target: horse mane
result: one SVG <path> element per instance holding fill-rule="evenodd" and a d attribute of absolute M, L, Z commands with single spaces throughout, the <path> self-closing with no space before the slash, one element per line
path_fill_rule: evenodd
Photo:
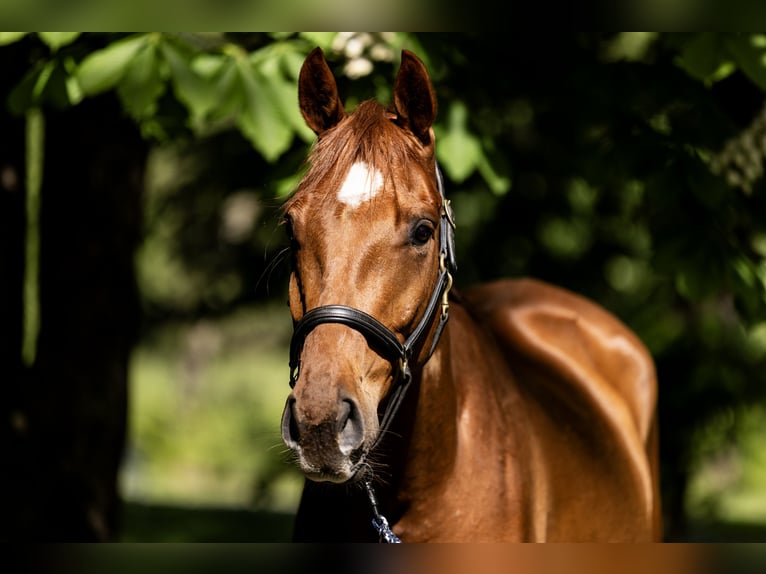
<path fill-rule="evenodd" d="M 335 126 L 322 133 L 311 150 L 304 168 L 306 172 L 294 194 L 283 206 L 283 213 L 302 201 L 309 190 L 325 190 L 321 200 L 334 196 L 326 190 L 338 190 L 353 163 L 364 162 L 380 170 L 387 185 L 395 181 L 393 174 L 396 168 L 416 162 L 420 164 L 424 160 L 417 152 L 420 145 L 416 137 L 396 125 L 397 113 L 374 100 L 366 100 L 361 103 L 351 115 L 345 117 Z M 408 170 L 398 169 L 398 178 L 407 177 Z"/>

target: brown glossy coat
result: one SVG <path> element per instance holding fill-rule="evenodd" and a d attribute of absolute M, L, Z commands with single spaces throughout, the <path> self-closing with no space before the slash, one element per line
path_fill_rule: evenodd
<path fill-rule="evenodd" d="M 573 293 L 528 278 L 487 283 L 452 295 L 449 323 L 433 355 L 426 362 L 424 349 L 416 356 L 414 385 L 382 444 L 370 452 L 378 433 L 378 409 L 392 385 L 395 370 L 388 361 L 371 350 L 360 333 L 340 325 L 320 325 L 305 338 L 301 372 L 286 405 L 282 434 L 308 479 L 297 515 L 295 537 L 299 540 L 375 540 L 371 510 L 357 479 L 373 479 L 382 510 L 403 542 L 447 541 L 655 541 L 661 536 L 657 473 L 656 382 L 653 361 L 637 337 L 607 311 Z M 290 285 L 290 308 L 295 321 L 314 306 L 346 304 L 373 315 L 403 340 L 423 313 L 438 271 L 438 232 L 425 245 L 412 240 L 413 229 L 425 223 L 437 229 L 441 204 L 433 173 L 436 102 L 424 65 L 406 50 L 394 88 L 394 107 L 388 111 L 375 102 L 363 102 L 350 117 L 341 106 L 334 80 L 320 50 L 313 51 L 301 72 L 299 100 L 306 121 L 319 136 L 306 176 L 285 210 L 294 242 L 294 269 Z M 379 170 L 385 183 L 375 197 L 355 207 L 339 202 L 337 194 L 352 164 L 363 161 Z"/>

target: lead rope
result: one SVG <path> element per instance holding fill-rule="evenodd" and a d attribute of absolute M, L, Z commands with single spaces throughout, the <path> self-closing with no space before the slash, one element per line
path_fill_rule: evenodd
<path fill-rule="evenodd" d="M 377 501 L 370 481 L 364 481 L 364 485 L 373 511 L 374 517 L 371 522 L 373 526 L 379 534 L 379 542 L 392 543 L 401 543 L 401 541 L 392 531 L 389 526 L 387 519 L 378 512 Z"/>

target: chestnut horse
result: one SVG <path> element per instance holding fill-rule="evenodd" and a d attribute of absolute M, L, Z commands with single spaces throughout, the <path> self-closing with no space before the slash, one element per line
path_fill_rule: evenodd
<path fill-rule="evenodd" d="M 295 328 L 290 350 L 291 387 L 282 418 L 282 436 L 307 478 L 295 522 L 296 541 L 407 541 L 658 541 L 660 534 L 655 404 L 657 391 L 653 361 L 637 337 L 614 316 L 581 296 L 532 279 L 503 280 L 456 292 L 450 290 L 455 266 L 452 243 L 453 221 L 434 156 L 435 95 L 424 64 L 412 53 L 403 51 L 390 109 L 370 99 L 348 115 L 322 51 L 317 48 L 305 60 L 299 78 L 299 105 L 306 122 L 318 136 L 301 183 L 284 207 L 284 220 L 292 244 L 293 266 L 289 286 L 289 305 Z"/>

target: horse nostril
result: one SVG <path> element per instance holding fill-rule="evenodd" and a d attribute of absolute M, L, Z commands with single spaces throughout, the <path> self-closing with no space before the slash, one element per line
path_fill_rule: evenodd
<path fill-rule="evenodd" d="M 338 443 L 341 452 L 347 455 L 360 446 L 364 437 L 364 431 L 361 414 L 355 402 L 350 399 L 342 399 L 338 421 Z"/>
<path fill-rule="evenodd" d="M 288 447 L 293 448 L 297 447 L 300 439 L 300 435 L 293 411 L 294 410 L 295 400 L 294 398 L 290 398 L 287 403 L 283 412 L 281 427 L 281 432 L 283 440 Z"/>

